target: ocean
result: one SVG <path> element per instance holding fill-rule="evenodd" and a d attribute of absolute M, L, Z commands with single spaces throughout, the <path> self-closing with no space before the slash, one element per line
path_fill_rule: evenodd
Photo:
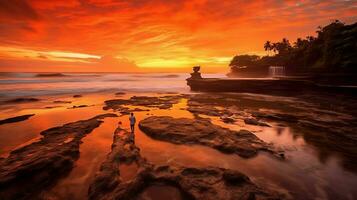
<path fill-rule="evenodd" d="M 25 97 L 49 95 L 76 94 L 81 93 L 89 93 L 106 91 L 141 92 L 189 92 L 189 88 L 186 84 L 185 79 L 189 77 L 189 73 L 104 73 L 0 73 L 0 98 L 3 99 L 21 97 Z M 205 77 L 225 77 L 225 74 L 206 74 Z"/>

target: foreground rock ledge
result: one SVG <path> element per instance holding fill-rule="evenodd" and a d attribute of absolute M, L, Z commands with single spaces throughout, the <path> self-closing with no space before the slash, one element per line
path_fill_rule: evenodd
<path fill-rule="evenodd" d="M 152 116 L 140 121 L 139 128 L 145 133 L 153 138 L 178 144 L 199 144 L 209 146 L 225 153 L 235 153 L 242 157 L 247 158 L 255 156 L 259 150 L 271 152 L 275 155 L 279 154 L 269 145 L 258 138 L 252 133 L 246 130 L 234 131 L 213 124 L 208 120 L 202 119 L 175 118 L 167 116 Z"/>
<path fill-rule="evenodd" d="M 171 95 L 173 96 L 168 95 L 168 96 L 153 97 L 147 96 L 134 96 L 129 99 L 117 99 L 109 100 L 105 101 L 105 106 L 102 108 L 105 110 L 112 109 L 116 111 L 128 111 L 128 109 L 124 105 L 138 106 L 142 106 L 154 108 L 165 109 L 170 109 L 173 105 L 174 104 L 178 103 L 180 99 L 184 97 L 184 95 Z"/>
<path fill-rule="evenodd" d="M 107 156 L 89 189 L 89 199 L 104 199 L 108 200 L 113 199 L 129 200 L 142 198 L 142 194 L 151 187 L 158 186 L 164 189 L 168 187 L 173 188 L 177 191 L 178 195 L 176 199 L 203 200 L 238 199 L 280 199 L 284 198 L 277 193 L 258 187 L 246 176 L 238 171 L 212 167 L 202 168 L 194 168 L 170 165 L 160 166 L 156 166 L 150 163 L 141 157 L 139 148 L 134 145 L 133 134 L 122 129 L 118 128 L 115 133 L 111 152 Z M 120 165 L 137 165 L 136 173 L 130 180 L 123 180 L 122 175 L 126 171 L 120 171 Z"/>
<path fill-rule="evenodd" d="M 51 128 L 42 132 L 43 138 L 39 141 L 15 150 L 11 152 L 8 158 L 2 159 L 0 161 L 0 199 L 37 199 L 36 195 L 41 191 L 53 185 L 62 177 L 69 173 L 79 156 L 79 146 L 81 142 L 81 139 L 98 127 L 102 122 L 101 120 L 107 117 L 115 117 L 118 115 L 112 114 L 103 114 L 87 120 L 83 120 L 66 124 L 62 126 Z"/>

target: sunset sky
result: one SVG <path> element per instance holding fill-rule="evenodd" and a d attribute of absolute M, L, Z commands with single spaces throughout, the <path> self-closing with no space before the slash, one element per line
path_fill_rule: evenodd
<path fill-rule="evenodd" d="M 146 72 L 151 71 L 185 71 L 193 65 L 202 65 L 207 72 L 224 71 L 228 70 L 227 66 L 231 58 L 237 54 L 264 54 L 263 43 L 267 40 L 276 41 L 286 36 L 290 41 L 309 35 L 314 35 L 317 26 L 327 24 L 336 18 L 347 23 L 357 22 L 357 0 L 339 0 L 323 1 L 309 0 L 305 1 L 285 0 L 258 0 L 254 1 L 230 0 L 74 0 L 0 0 L 0 71 L 65 72 L 77 72 L 94 71 L 107 72 L 140 71 Z"/>

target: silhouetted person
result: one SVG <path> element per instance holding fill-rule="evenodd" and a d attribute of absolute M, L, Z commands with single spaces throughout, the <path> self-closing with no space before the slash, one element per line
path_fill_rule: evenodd
<path fill-rule="evenodd" d="M 136 119 L 133 113 L 131 113 L 129 118 L 130 122 L 130 124 L 131 132 L 134 133 L 134 129 L 136 121 Z"/>

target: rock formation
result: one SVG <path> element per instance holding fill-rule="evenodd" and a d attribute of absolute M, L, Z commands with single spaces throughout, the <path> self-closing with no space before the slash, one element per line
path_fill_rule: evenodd
<path fill-rule="evenodd" d="M 35 199 L 39 192 L 54 184 L 62 177 L 69 173 L 79 156 L 79 146 L 83 137 L 84 137 L 101 124 L 103 118 L 110 117 L 116 117 L 116 114 L 103 114 L 87 120 L 83 120 L 66 124 L 62 126 L 51 128 L 42 132 L 43 137 L 41 140 L 15 150 L 10 153 L 9 157 L 0 160 L 0 195 L 1 199 Z"/>
<path fill-rule="evenodd" d="M 202 200 L 235 199 L 278 199 L 282 198 L 279 194 L 259 187 L 252 183 L 248 177 L 238 171 L 212 167 L 202 168 L 193 168 L 189 167 L 168 165 L 160 166 L 156 166 L 150 163 L 141 157 L 139 149 L 135 146 L 132 134 L 120 128 L 118 128 L 115 132 L 112 150 L 108 155 L 106 161 L 104 161 L 101 167 L 89 189 L 89 198 L 93 200 L 106 199 L 120 199 L 124 200 L 141 199 L 141 196 L 152 187 L 159 187 L 161 192 L 168 188 L 176 194 L 175 199 Z M 130 179 L 123 179 L 123 175 L 127 171 L 120 171 L 120 165 L 136 165 L 136 171 Z"/>
<path fill-rule="evenodd" d="M 2 120 L 0 120 L 0 125 L 8 123 L 13 123 L 23 121 L 28 119 L 33 116 L 35 115 L 33 114 L 26 114 L 28 115 L 23 115 L 9 118 Z"/>
<path fill-rule="evenodd" d="M 225 153 L 234 153 L 242 157 L 248 158 L 256 155 L 258 151 L 267 151 L 277 155 L 277 152 L 269 145 L 258 138 L 252 133 L 246 130 L 234 131 L 212 124 L 209 120 L 203 119 L 176 118 L 165 116 L 156 117 L 156 115 L 145 119 L 139 122 L 139 128 L 145 133 L 155 139 L 172 142 L 178 144 L 199 144 L 209 146 Z"/>

